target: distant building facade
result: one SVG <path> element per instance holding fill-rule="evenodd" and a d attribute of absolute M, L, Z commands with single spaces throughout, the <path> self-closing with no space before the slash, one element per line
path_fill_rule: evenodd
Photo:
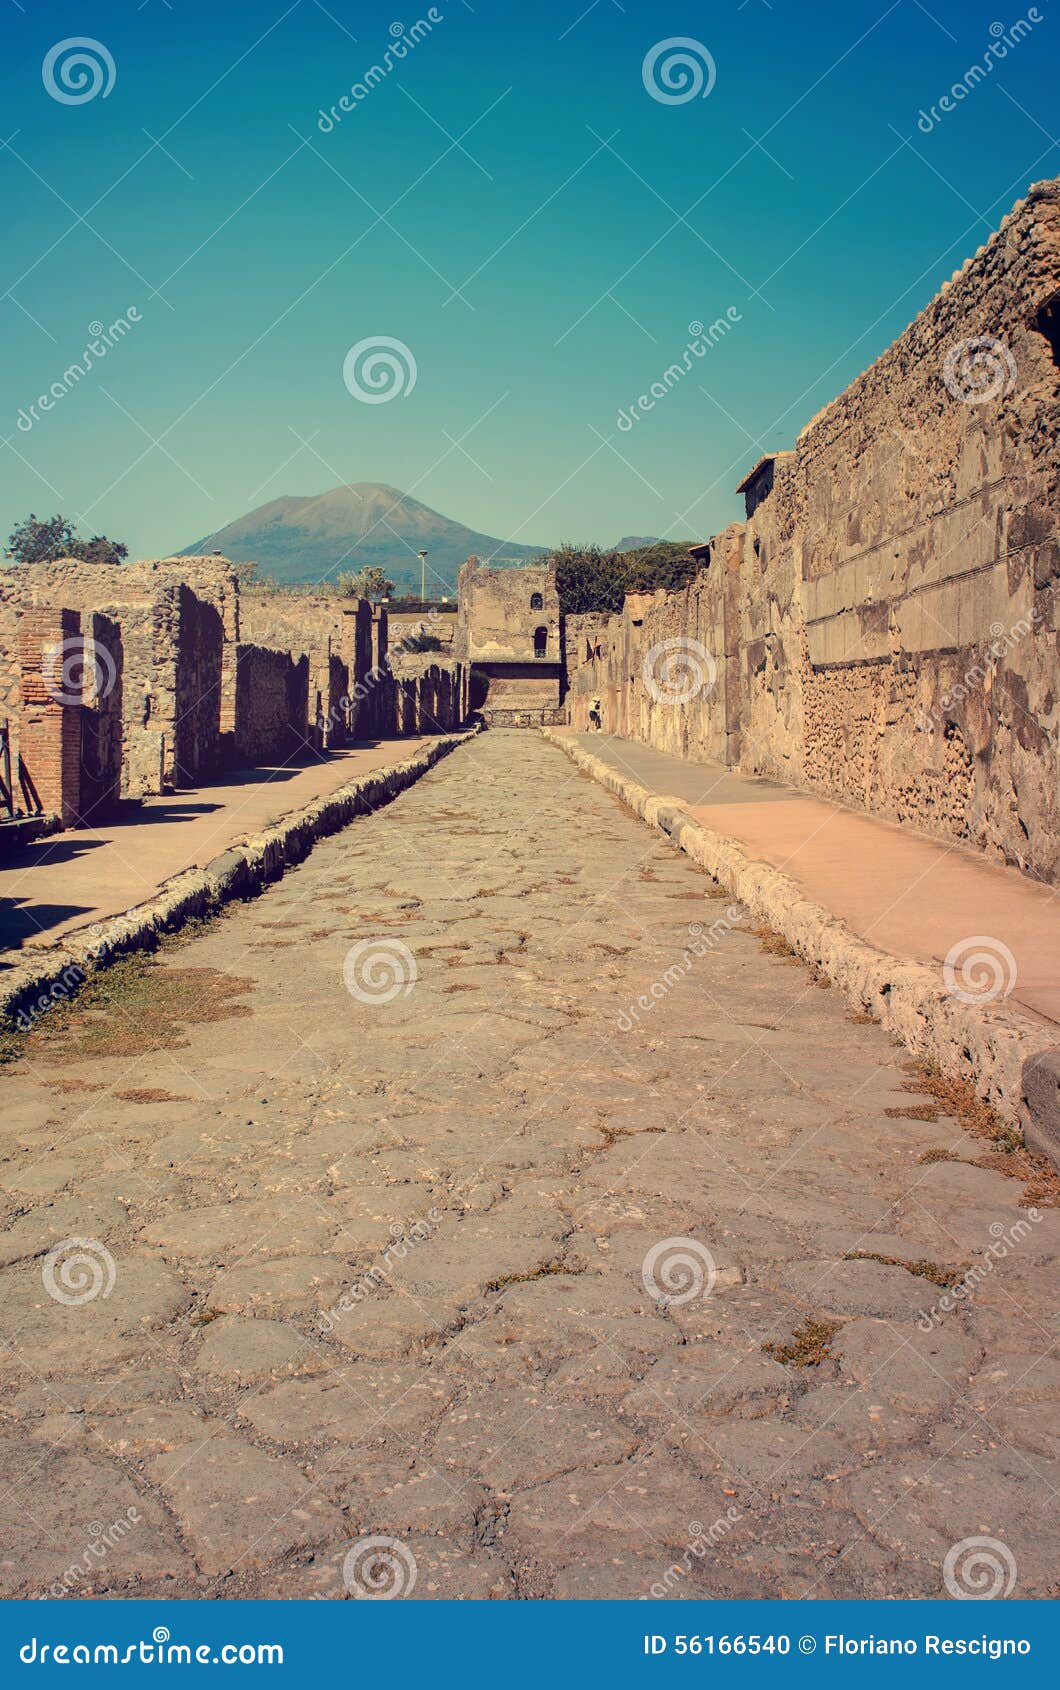
<path fill-rule="evenodd" d="M 461 568 L 458 584 L 458 656 L 470 667 L 470 708 L 489 726 L 525 727 L 560 723 L 563 719 L 564 667 L 563 629 L 554 565 L 543 563 L 520 568 L 488 569 L 473 557 Z"/>

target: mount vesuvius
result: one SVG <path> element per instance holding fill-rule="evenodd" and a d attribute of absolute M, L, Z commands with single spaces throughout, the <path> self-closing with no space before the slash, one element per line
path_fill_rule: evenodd
<path fill-rule="evenodd" d="M 283 583 L 317 582 L 366 565 L 381 565 L 399 589 L 420 589 L 419 550 L 426 550 L 428 593 L 454 592 L 458 567 L 472 553 L 495 566 L 526 561 L 547 551 L 548 547 L 513 544 L 475 531 L 386 484 L 354 483 L 312 496 L 286 496 L 267 503 L 180 551 L 179 556 L 220 551 L 235 562 L 257 561 L 261 574 Z"/>

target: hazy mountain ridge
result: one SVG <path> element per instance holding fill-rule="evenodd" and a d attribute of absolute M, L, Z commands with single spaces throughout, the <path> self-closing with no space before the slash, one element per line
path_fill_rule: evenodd
<path fill-rule="evenodd" d="M 386 484 L 361 483 L 344 485 L 318 495 L 281 497 L 266 503 L 172 555 L 194 555 L 219 551 L 236 562 L 258 562 L 260 573 L 283 583 L 313 582 L 367 565 L 381 565 L 399 588 L 420 588 L 419 550 L 426 550 L 428 592 L 455 591 L 457 569 L 470 554 L 499 567 L 506 562 L 524 563 L 550 549 L 508 542 L 476 531 Z"/>

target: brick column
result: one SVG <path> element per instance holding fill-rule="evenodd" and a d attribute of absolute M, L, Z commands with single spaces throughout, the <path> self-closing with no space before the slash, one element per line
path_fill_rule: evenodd
<path fill-rule="evenodd" d="M 19 779 L 29 803 L 38 804 L 45 813 L 58 813 L 64 825 L 76 825 L 80 815 L 82 654 L 80 617 L 76 611 L 35 606 L 23 612 L 19 620 L 21 691 Z"/>

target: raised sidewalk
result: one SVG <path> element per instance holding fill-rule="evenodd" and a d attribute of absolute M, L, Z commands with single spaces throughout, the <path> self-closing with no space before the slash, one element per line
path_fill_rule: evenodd
<path fill-rule="evenodd" d="M 201 867 L 240 839 L 262 832 L 291 812 L 333 792 L 356 777 L 412 757 L 427 741 L 410 737 L 345 748 L 300 764 L 248 769 L 194 789 L 147 799 L 115 821 L 48 836 L 23 849 L 0 873 L 0 951 L 51 943 L 78 928 L 113 916 L 154 895 L 163 882 L 191 867 Z"/>
<path fill-rule="evenodd" d="M 1047 1148 L 1049 1097 L 1057 1092 L 1055 1078 L 1043 1087 L 1037 1132 L 1028 1114 L 1025 1065 L 1050 1052 L 1053 1072 L 1060 1040 L 1060 898 L 1056 890 L 958 846 L 778 784 L 737 776 L 721 765 L 692 762 L 613 735 L 545 729 L 547 736 L 652 823 L 660 826 L 757 914 L 920 1054 L 972 1080 L 979 1091 Z M 975 965 L 973 953 L 989 960 Z"/>
<path fill-rule="evenodd" d="M 388 802 L 468 737 L 464 734 L 383 741 L 349 749 L 314 763 L 271 773 L 291 775 L 286 785 L 260 769 L 234 777 L 231 785 L 199 788 L 192 794 L 147 802 L 146 817 L 155 805 L 161 819 L 102 831 L 74 830 L 28 848 L 21 863 L 0 875 L 0 891 L 17 913 L 25 900 L 35 921 L 35 942 L 0 951 L 0 1024 L 23 1023 L 74 993 L 98 964 L 131 949 L 148 948 L 192 917 L 207 917 L 232 898 L 249 895 L 302 859 L 319 839 Z M 67 900 L 80 894 L 80 904 L 45 905 L 42 876 L 50 868 L 60 876 L 54 883 Z M 166 836 L 183 810 L 192 812 L 182 839 Z M 102 870 L 79 867 L 78 844 Z M 65 841 L 71 847 L 66 856 L 56 851 Z M 49 844 L 56 855 L 49 865 Z"/>

